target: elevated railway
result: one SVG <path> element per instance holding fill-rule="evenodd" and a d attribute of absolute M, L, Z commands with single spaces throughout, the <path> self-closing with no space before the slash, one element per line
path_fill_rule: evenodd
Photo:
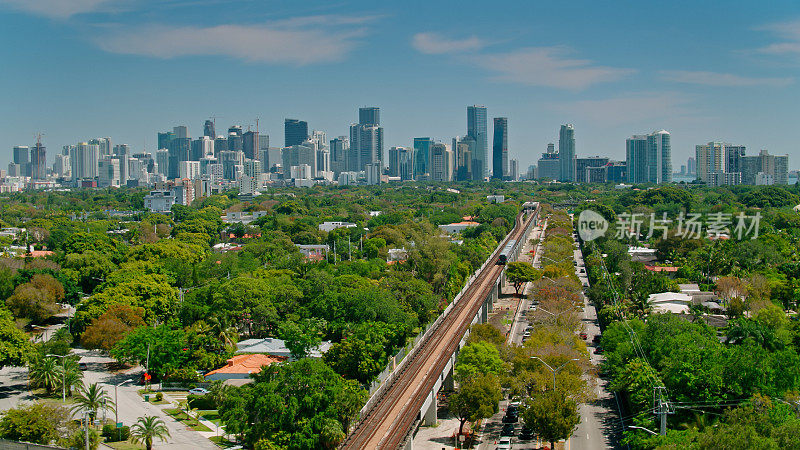
<path fill-rule="evenodd" d="M 515 220 L 515 227 L 500 244 L 484 266 L 460 297 L 418 344 L 391 376 L 384 388 L 375 393 L 375 397 L 368 402 L 369 407 L 362 414 L 361 418 L 341 445 L 340 449 L 386 449 L 409 448 L 416 427 L 423 418 L 424 410 L 432 408 L 435 419 L 436 394 L 443 381 L 445 372 L 452 369 L 454 358 L 470 326 L 479 314 L 487 299 L 497 288 L 505 261 L 513 258 L 513 243 L 522 242 L 531 223 L 537 219 L 539 211 L 538 204 L 527 205 Z"/>

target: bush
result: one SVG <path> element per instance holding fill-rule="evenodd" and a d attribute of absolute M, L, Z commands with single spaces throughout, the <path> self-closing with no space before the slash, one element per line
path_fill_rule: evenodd
<path fill-rule="evenodd" d="M 164 397 L 162 392 L 158 392 L 156 395 L 156 401 L 160 402 L 163 401 L 163 397 Z"/>
<path fill-rule="evenodd" d="M 120 427 L 118 430 L 113 424 L 105 424 L 102 429 L 102 436 L 106 438 L 106 442 L 116 442 L 127 441 L 130 437 L 130 428 L 127 426 Z"/>
<path fill-rule="evenodd" d="M 208 394 L 203 396 L 195 395 L 189 395 L 187 398 L 187 404 L 190 409 L 209 410 L 217 409 L 217 406 L 212 396 Z"/>

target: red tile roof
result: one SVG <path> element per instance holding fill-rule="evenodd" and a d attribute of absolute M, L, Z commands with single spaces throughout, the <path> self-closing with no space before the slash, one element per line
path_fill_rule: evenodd
<path fill-rule="evenodd" d="M 263 367 L 278 362 L 286 361 L 285 357 L 260 354 L 248 354 L 246 355 L 237 355 L 232 358 L 227 360 L 227 365 L 223 367 L 207 373 L 206 376 L 219 373 L 250 374 L 255 373 L 259 373 Z"/>

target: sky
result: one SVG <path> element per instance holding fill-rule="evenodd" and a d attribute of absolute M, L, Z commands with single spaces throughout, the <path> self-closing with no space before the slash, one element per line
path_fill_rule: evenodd
<path fill-rule="evenodd" d="M 783 0 L 757 1 L 545 1 L 456 2 L 407 0 L 403 2 L 226 0 L 0 0 L 0 168 L 8 165 L 14 145 L 32 145 L 40 131 L 51 163 L 62 146 L 104 136 L 138 150 L 155 151 L 156 133 L 187 124 L 191 137 L 201 136 L 204 120 L 216 115 L 217 133 L 236 123 L 270 135 L 271 146 L 283 145 L 283 118 L 299 118 L 332 137 L 348 134 L 350 124 L 357 121 L 359 106 L 380 106 L 386 146 L 411 146 L 414 137 L 429 136 L 446 143 L 466 133 L 466 106 L 476 104 L 487 106 L 489 118 L 508 117 L 509 154 L 520 161 L 521 171 L 537 160 L 549 142 L 557 143 L 560 124 L 574 123 L 578 157 L 598 155 L 625 160 L 625 138 L 666 128 L 672 135 L 673 168 L 677 171 L 699 144 L 715 140 L 746 145 L 748 155 L 767 148 L 772 154 L 788 154 L 790 170 L 800 165 L 800 2 Z"/>

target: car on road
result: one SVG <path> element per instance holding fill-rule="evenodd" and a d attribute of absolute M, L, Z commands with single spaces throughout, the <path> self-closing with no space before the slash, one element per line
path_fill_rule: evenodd
<path fill-rule="evenodd" d="M 514 436 L 515 432 L 515 427 L 513 423 L 506 423 L 502 428 L 500 436 L 503 437 L 507 436 L 509 437 Z"/>
<path fill-rule="evenodd" d="M 512 449 L 511 437 L 501 437 L 497 444 L 496 450 L 508 450 Z"/>
<path fill-rule="evenodd" d="M 594 349 L 594 353 L 597 354 L 602 354 L 604 353 L 604 349 L 600 346 L 598 346 Z"/>
<path fill-rule="evenodd" d="M 81 362 L 77 365 L 79 365 L 79 370 L 84 371 L 88 369 L 87 363 Z"/>
<path fill-rule="evenodd" d="M 532 429 L 526 426 L 523 426 L 518 437 L 519 440 L 530 440 L 534 437 Z"/>
<path fill-rule="evenodd" d="M 517 423 L 519 419 L 517 414 L 513 414 L 509 413 L 510 414 L 506 414 L 501 421 L 505 424 L 510 424 Z"/>
<path fill-rule="evenodd" d="M 531 331 L 529 330 L 525 330 L 523 334 L 523 338 L 526 338 L 530 337 L 531 333 Z"/>
<path fill-rule="evenodd" d="M 581 332 L 580 335 L 581 339 L 586 340 L 588 337 L 587 333 L 585 332 Z"/>
<path fill-rule="evenodd" d="M 206 389 L 202 388 L 194 388 L 190 390 L 189 389 L 189 394 L 194 395 L 199 395 L 201 396 L 210 393 L 210 391 Z"/>
<path fill-rule="evenodd" d="M 599 334 L 595 335 L 592 340 L 593 342 L 593 343 L 597 344 L 599 343 L 601 339 L 601 335 Z"/>

